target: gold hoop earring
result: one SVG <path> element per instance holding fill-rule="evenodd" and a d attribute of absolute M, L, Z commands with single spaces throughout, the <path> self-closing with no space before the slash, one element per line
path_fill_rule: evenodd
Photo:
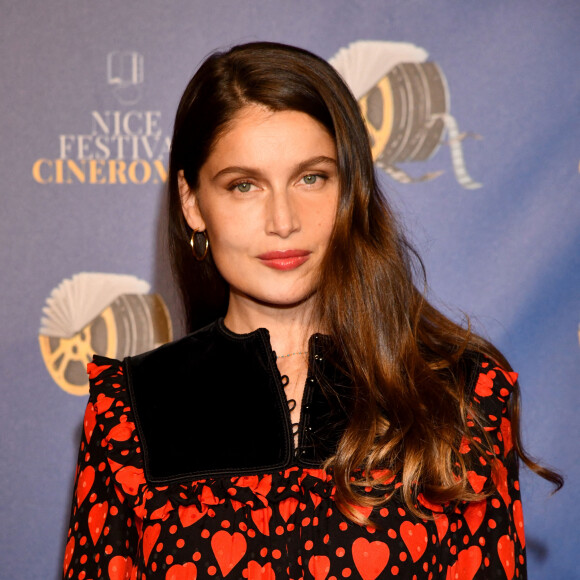
<path fill-rule="evenodd" d="M 207 255 L 209 248 L 209 241 L 206 230 L 201 231 L 197 229 L 194 229 L 191 236 L 190 241 L 190 245 L 192 249 L 192 252 L 197 261 L 203 261 Z M 201 256 L 198 253 L 196 243 L 196 234 L 203 235 L 205 242 L 204 250 Z"/>

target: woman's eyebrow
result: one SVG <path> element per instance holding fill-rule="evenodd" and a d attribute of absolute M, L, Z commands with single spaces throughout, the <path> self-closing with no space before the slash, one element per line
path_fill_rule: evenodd
<path fill-rule="evenodd" d="M 293 173 L 293 177 L 308 169 L 320 165 L 330 165 L 335 168 L 337 165 L 336 159 L 323 155 L 310 158 L 299 163 Z M 212 182 L 225 175 L 231 174 L 254 175 L 260 175 L 263 173 L 260 169 L 247 166 L 228 166 L 217 172 L 211 179 Z"/>

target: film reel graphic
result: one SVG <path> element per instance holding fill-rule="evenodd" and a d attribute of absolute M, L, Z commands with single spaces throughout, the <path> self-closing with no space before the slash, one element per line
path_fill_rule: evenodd
<path fill-rule="evenodd" d="M 157 294 L 121 294 L 78 331 L 69 336 L 56 336 L 41 332 L 39 336 L 39 346 L 46 367 L 50 375 L 57 385 L 69 394 L 78 395 L 87 395 L 89 386 L 86 366 L 92 359 L 93 354 L 98 354 L 112 358 L 122 358 L 150 350 L 172 340 L 172 327 L 168 310 L 161 296 Z"/>
<path fill-rule="evenodd" d="M 425 60 L 428 55 L 423 49 L 407 43 L 396 43 L 377 41 L 358 41 L 340 50 L 331 62 L 350 85 L 358 101 L 369 132 L 374 162 L 393 178 L 402 183 L 413 183 L 431 180 L 441 175 L 443 171 L 430 172 L 415 178 L 398 167 L 396 163 L 425 161 L 434 155 L 443 143 L 446 135 L 456 180 L 465 189 L 475 189 L 482 186 L 469 176 L 465 164 L 461 142 L 469 135 L 460 133 L 456 121 L 449 111 L 449 91 L 445 77 L 440 67 L 434 62 Z"/>

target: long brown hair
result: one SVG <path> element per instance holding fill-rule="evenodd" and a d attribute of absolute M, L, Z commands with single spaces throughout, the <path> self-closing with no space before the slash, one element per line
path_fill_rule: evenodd
<path fill-rule="evenodd" d="M 304 50 L 276 43 L 249 43 L 208 57 L 188 84 L 177 111 L 169 165 L 169 236 L 173 270 L 182 294 L 188 330 L 192 331 L 227 313 L 228 287 L 210 258 L 196 262 L 189 246 L 191 232 L 182 214 L 177 175 L 181 169 L 191 190 L 196 190 L 198 174 L 218 137 L 225 132 L 236 113 L 250 103 L 260 104 L 273 111 L 292 110 L 303 112 L 320 122 L 336 140 L 340 195 L 334 230 L 321 269 L 315 311 L 332 340 L 331 356 L 356 389 L 350 422 L 333 457 L 326 464 L 332 468 L 336 485 L 336 501 L 342 511 L 355 521 L 368 522 L 350 505 L 379 503 L 360 491 L 352 475 L 362 468 L 364 474 L 382 468 L 401 475 L 403 497 L 411 512 L 425 516 L 416 505 L 417 481 L 423 494 L 433 502 L 481 499 L 467 488 L 468 467 L 458 449 L 462 436 L 474 441 L 473 428 L 467 428 L 468 402 L 465 393 L 468 379 L 465 360 L 479 352 L 492 358 L 509 371 L 511 366 L 493 345 L 447 318 L 428 302 L 416 284 L 426 287 L 423 264 L 404 236 L 376 180 L 367 131 L 357 103 L 337 72 L 324 60 Z M 516 383 L 509 407 L 515 452 L 532 470 L 561 488 L 562 477 L 536 463 L 524 452 L 519 433 L 519 391 Z M 480 447 L 486 445 L 485 418 L 474 417 Z M 366 478 L 363 485 L 381 485 Z"/>

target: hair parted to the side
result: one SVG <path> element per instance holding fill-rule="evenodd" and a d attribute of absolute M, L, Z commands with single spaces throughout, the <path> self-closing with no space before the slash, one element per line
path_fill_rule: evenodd
<path fill-rule="evenodd" d="M 463 436 L 486 451 L 485 418 L 474 416 L 465 395 L 467 376 L 465 360 L 481 352 L 511 371 L 508 362 L 493 345 L 447 318 L 429 303 L 415 285 L 416 273 L 425 286 L 422 262 L 407 242 L 376 181 L 368 135 L 356 101 L 336 71 L 324 60 L 304 50 L 282 44 L 261 42 L 242 45 L 208 57 L 188 84 L 176 114 L 168 177 L 169 209 L 169 237 L 173 271 L 180 288 L 190 332 L 226 314 L 229 289 L 211 259 L 211 239 L 209 257 L 200 263 L 193 257 L 189 243 L 191 232 L 182 213 L 177 174 L 182 171 L 191 190 L 195 191 L 199 172 L 215 143 L 241 109 L 248 104 L 259 104 L 273 111 L 294 110 L 308 114 L 322 124 L 336 141 L 340 196 L 334 229 L 320 272 L 314 310 L 334 344 L 330 355 L 349 379 L 354 390 L 352 414 L 335 456 L 326 465 L 333 470 L 338 507 L 355 522 L 369 523 L 351 504 L 374 505 L 386 500 L 360 494 L 353 473 L 383 470 L 401 474 L 403 498 L 411 511 L 424 516 L 416 502 L 418 481 L 424 496 L 433 502 L 481 499 L 467 485 L 468 466 L 458 448 Z M 510 404 L 514 449 L 525 465 L 560 488 L 563 478 L 527 457 L 519 435 L 519 390 L 516 382 Z M 467 425 L 468 411 L 473 418 L 480 443 L 474 442 Z M 363 485 L 381 485 L 368 478 Z"/>

